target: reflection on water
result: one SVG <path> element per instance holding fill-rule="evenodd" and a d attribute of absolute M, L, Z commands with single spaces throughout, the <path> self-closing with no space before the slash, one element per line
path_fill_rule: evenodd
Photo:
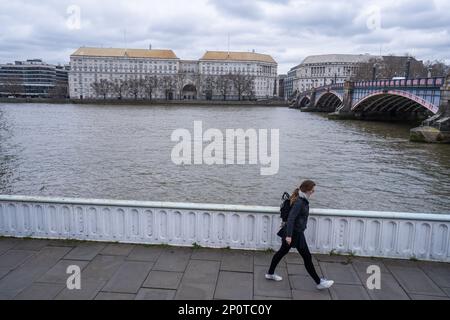
<path fill-rule="evenodd" d="M 417 144 L 409 142 L 409 127 L 401 124 L 351 121 L 329 121 L 323 115 L 303 113 L 285 108 L 197 107 L 91 106 L 63 105 L 4 105 L 0 106 L 0 159 L 1 193 L 55 196 L 189 202 L 221 203 L 278 206 L 283 191 L 291 191 L 302 179 L 309 178 L 316 180 L 318 186 L 313 203 L 313 207 L 371 210 L 386 210 L 420 212 L 450 212 L 450 145 Z M 180 128 L 193 129 L 193 123 L 202 120 L 204 129 L 215 128 L 223 130 L 230 128 L 280 129 L 280 173 L 274 176 L 260 176 L 260 166 L 175 166 L 170 158 L 174 143 L 170 140 L 173 130 Z"/>

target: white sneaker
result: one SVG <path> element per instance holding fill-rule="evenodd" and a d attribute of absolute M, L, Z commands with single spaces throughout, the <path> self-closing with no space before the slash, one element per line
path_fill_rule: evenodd
<path fill-rule="evenodd" d="M 321 279 L 321 281 L 319 285 L 317 285 L 317 289 L 320 290 L 329 289 L 332 285 L 333 287 L 334 281 L 325 279 Z"/>
<path fill-rule="evenodd" d="M 265 277 L 268 280 L 278 281 L 277 282 L 284 280 L 283 279 L 281 276 L 275 274 L 271 275 L 270 274 L 266 274 Z"/>

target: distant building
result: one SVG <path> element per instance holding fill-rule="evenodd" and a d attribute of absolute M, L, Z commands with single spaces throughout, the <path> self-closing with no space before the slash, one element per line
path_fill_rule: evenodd
<path fill-rule="evenodd" d="M 277 73 L 277 64 L 273 58 L 268 55 L 251 52 L 233 52 L 211 51 L 206 52 L 200 60 L 180 60 L 172 50 L 135 49 L 93 48 L 81 47 L 70 57 L 71 69 L 69 78 L 70 98 L 75 99 L 96 99 L 98 95 L 93 88 L 93 84 L 102 80 L 107 80 L 111 83 L 121 83 L 131 80 L 142 80 L 149 77 L 155 77 L 159 84 L 152 93 L 152 97 L 158 99 L 222 99 L 222 94 L 216 90 L 208 90 L 207 79 L 216 79 L 221 76 L 234 75 L 253 76 L 253 91 L 256 98 L 265 98 L 274 96 Z M 238 94 L 230 83 L 227 93 L 227 100 L 237 99 Z M 107 98 L 117 98 L 117 92 L 111 91 L 107 93 Z M 126 91 L 120 94 L 127 98 L 131 97 Z M 146 93 L 140 93 L 138 98 L 144 98 Z"/>
<path fill-rule="evenodd" d="M 301 64 L 291 69 L 285 82 L 286 84 L 285 96 L 288 98 L 297 91 L 303 91 L 329 84 L 342 83 L 356 76 L 363 78 L 360 80 L 371 80 L 373 76 L 380 78 L 389 78 L 395 76 L 402 76 L 409 72 L 411 77 L 420 77 L 423 69 L 423 62 L 407 56 L 377 56 L 366 54 L 355 55 L 347 54 L 327 54 L 325 55 L 315 55 L 305 58 Z M 365 72 L 361 72 L 360 68 L 363 64 L 367 66 Z M 410 67 L 407 72 L 407 63 L 410 60 Z M 370 65 L 373 61 L 374 65 Z"/>
<path fill-rule="evenodd" d="M 301 64 L 291 69 L 289 82 L 292 82 L 293 91 L 303 91 L 329 84 L 339 83 L 343 83 L 356 73 L 359 64 L 370 61 L 374 56 L 366 54 L 362 55 L 336 54 L 329 54 L 325 55 L 316 55 L 307 57 Z"/>
<path fill-rule="evenodd" d="M 14 64 L 10 63 L 0 65 L 0 96 L 29 97 L 37 97 L 46 98 L 51 97 L 66 98 L 68 95 L 68 78 L 69 66 L 64 66 L 48 64 L 39 59 L 33 59 L 25 61 L 16 61 Z"/>
<path fill-rule="evenodd" d="M 281 98 L 285 98 L 285 81 L 287 77 L 287 75 L 279 75 L 277 79 L 277 96 Z"/>
<path fill-rule="evenodd" d="M 294 83 L 297 78 L 297 68 L 299 67 L 294 67 L 288 72 L 286 77 L 284 80 L 284 88 L 285 100 L 290 99 L 294 93 Z"/>

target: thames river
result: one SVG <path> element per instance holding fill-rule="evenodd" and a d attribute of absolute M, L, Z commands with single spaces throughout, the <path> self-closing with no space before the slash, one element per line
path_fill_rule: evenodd
<path fill-rule="evenodd" d="M 202 107 L 176 106 L 164 107 L 24 104 L 0 104 L 0 194 L 75 197 L 102 199 L 138 200 L 278 206 L 283 191 L 291 192 L 304 178 L 313 179 L 318 184 L 310 206 L 317 208 L 438 213 L 450 213 L 450 145 L 417 144 L 409 142 L 409 125 L 353 121 L 329 121 L 324 115 L 303 113 L 285 108 L 251 107 Z M 171 141 L 172 131 L 182 128 L 193 131 L 195 121 L 203 121 L 204 130 L 211 128 L 224 129 L 280 129 L 280 172 L 272 176 L 261 176 L 259 165 L 175 165 L 171 159 L 172 150 L 177 143 Z"/>

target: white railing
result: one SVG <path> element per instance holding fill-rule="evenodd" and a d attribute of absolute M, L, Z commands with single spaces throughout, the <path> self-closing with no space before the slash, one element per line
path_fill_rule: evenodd
<path fill-rule="evenodd" d="M 167 244 L 177 246 L 190 246 L 197 244 L 204 247 L 261 250 L 278 248 L 280 240 L 276 235 L 280 225 L 279 208 L 272 207 L 152 202 L 97 200 L 16 196 L 0 196 L 0 236 L 54 239 L 68 239 L 141 244 Z M 363 256 L 426 260 L 450 262 L 449 240 L 450 214 L 428 214 L 315 209 L 311 211 L 307 234 L 311 251 L 315 253 L 324 253 L 351 254 Z"/>

